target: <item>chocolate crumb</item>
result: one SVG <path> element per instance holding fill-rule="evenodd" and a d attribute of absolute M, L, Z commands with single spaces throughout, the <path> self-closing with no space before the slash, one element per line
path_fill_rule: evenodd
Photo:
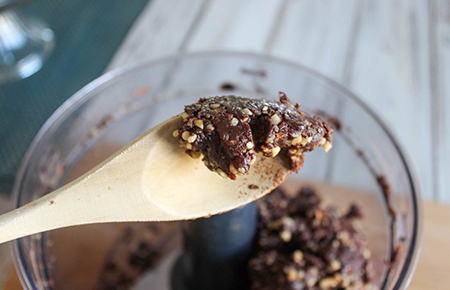
<path fill-rule="evenodd" d="M 248 187 L 250 188 L 248 189 L 259 189 L 259 186 L 254 184 L 250 184 Z"/>
<path fill-rule="evenodd" d="M 223 83 L 220 87 L 221 90 L 225 90 L 226 91 L 230 90 L 234 90 L 236 89 L 236 85 L 233 84 L 228 82 L 224 82 L 226 83 Z"/>
<path fill-rule="evenodd" d="M 319 111 L 316 111 L 319 116 L 321 116 L 326 119 L 330 126 L 337 131 L 341 131 L 342 127 L 342 123 L 341 122 L 338 118 L 327 113 L 321 110 L 317 110 Z"/>
<path fill-rule="evenodd" d="M 399 256 L 403 250 L 403 246 L 399 245 L 394 249 L 394 250 L 391 255 L 390 260 L 391 261 L 387 261 L 388 266 L 391 266 L 395 264 L 398 260 Z"/>
<path fill-rule="evenodd" d="M 352 204 L 349 209 L 346 215 L 345 214 L 345 218 L 351 219 L 356 218 L 362 218 L 363 216 L 359 207 L 353 204 Z"/>

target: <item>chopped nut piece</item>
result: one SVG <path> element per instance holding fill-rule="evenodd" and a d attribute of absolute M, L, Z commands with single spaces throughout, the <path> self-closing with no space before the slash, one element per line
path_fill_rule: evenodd
<path fill-rule="evenodd" d="M 336 260 L 334 260 L 330 263 L 330 267 L 332 271 L 336 271 L 340 270 L 342 265 L 340 264 L 342 263 Z"/>
<path fill-rule="evenodd" d="M 178 130 L 174 130 L 172 135 L 174 136 L 172 137 L 178 137 L 179 135 L 179 131 Z"/>
<path fill-rule="evenodd" d="M 281 219 L 282 224 L 283 224 L 289 227 L 295 227 L 295 221 L 293 220 L 294 219 L 288 216 L 286 216 L 282 218 Z"/>
<path fill-rule="evenodd" d="M 301 270 L 299 271 L 298 272 L 298 278 L 299 280 L 303 280 L 304 279 L 306 274 L 305 271 Z"/>
<path fill-rule="evenodd" d="M 289 154 L 291 154 L 293 155 L 297 153 L 297 149 L 289 149 L 288 153 L 289 151 Z"/>
<path fill-rule="evenodd" d="M 323 146 L 323 148 L 325 152 L 330 152 L 328 151 L 332 148 L 332 144 L 330 142 L 326 142 Z"/>
<path fill-rule="evenodd" d="M 371 251 L 368 249 L 364 249 L 363 253 L 363 257 L 366 259 L 370 259 L 371 257 Z"/>
<path fill-rule="evenodd" d="M 187 149 L 192 150 L 192 145 L 190 143 L 186 143 L 185 146 Z"/>
<path fill-rule="evenodd" d="M 274 136 L 270 137 L 266 138 L 266 139 L 265 143 L 268 144 L 274 141 L 275 137 L 276 136 Z"/>
<path fill-rule="evenodd" d="M 197 120 L 194 121 L 194 125 L 200 128 L 201 129 L 205 128 L 204 127 L 204 124 L 202 120 L 197 119 Z"/>
<path fill-rule="evenodd" d="M 235 174 L 236 175 L 239 173 L 235 167 L 231 164 L 230 164 L 229 168 L 231 173 Z"/>
<path fill-rule="evenodd" d="M 245 168 L 241 167 L 237 170 L 241 173 L 244 174 L 245 172 Z"/>
<path fill-rule="evenodd" d="M 315 218 L 320 221 L 321 221 L 323 217 L 323 213 L 320 209 L 316 209 L 315 212 Z"/>
<path fill-rule="evenodd" d="M 197 136 L 196 134 L 193 134 L 187 138 L 187 141 L 190 143 L 192 143 L 196 140 Z"/>
<path fill-rule="evenodd" d="M 271 119 L 271 120 L 275 125 L 279 125 L 277 124 L 281 123 L 282 120 L 281 119 L 277 114 L 273 114 L 275 115 L 272 115 L 270 119 Z"/>
<path fill-rule="evenodd" d="M 181 115 L 181 116 L 183 120 L 183 122 L 187 122 L 188 120 L 189 115 L 185 112 L 184 111 Z"/>
<path fill-rule="evenodd" d="M 337 233 L 337 238 L 345 244 L 347 244 L 350 240 L 350 236 L 349 232 L 345 231 L 344 231 Z"/>
<path fill-rule="evenodd" d="M 190 132 L 186 131 L 184 131 L 181 136 L 183 140 L 187 141 L 187 140 L 190 136 Z"/>
<path fill-rule="evenodd" d="M 247 108 L 244 108 L 242 111 L 246 114 L 250 116 L 254 115 L 253 114 L 252 111 Z"/>
<path fill-rule="evenodd" d="M 220 169 L 217 169 L 217 172 L 221 177 L 226 178 L 229 176 L 222 170 Z"/>
<path fill-rule="evenodd" d="M 298 273 L 295 269 L 291 268 L 287 268 L 289 269 L 286 269 L 286 277 L 289 282 L 292 282 L 298 279 Z"/>
<path fill-rule="evenodd" d="M 262 112 L 263 114 L 267 114 L 268 112 L 268 108 L 269 107 L 265 106 L 262 108 Z"/>
<path fill-rule="evenodd" d="M 273 128 L 276 133 L 280 132 L 279 131 L 279 128 L 276 124 L 274 127 L 275 128 Z"/>
<path fill-rule="evenodd" d="M 207 130 L 212 131 L 214 130 L 214 126 L 212 124 L 208 124 L 206 127 Z"/>
<path fill-rule="evenodd" d="M 248 142 L 246 145 L 247 149 L 251 149 L 255 146 L 254 145 L 252 142 Z"/>
<path fill-rule="evenodd" d="M 323 279 L 319 282 L 319 287 L 322 289 L 328 289 L 337 287 L 337 286 L 339 282 L 333 277 L 327 277 Z"/>
<path fill-rule="evenodd" d="M 284 242 L 288 242 L 290 241 L 292 237 L 292 233 L 291 232 L 287 230 L 284 230 L 280 232 L 280 237 Z"/>
<path fill-rule="evenodd" d="M 272 148 L 272 155 L 273 153 L 272 157 L 273 157 L 277 156 L 281 149 L 278 145 L 277 147 Z"/>
<path fill-rule="evenodd" d="M 220 106 L 220 104 L 212 103 L 214 104 L 210 104 L 210 108 L 213 109 L 218 109 Z"/>
<path fill-rule="evenodd" d="M 234 126 L 238 125 L 238 123 L 239 123 L 237 118 L 233 118 L 231 121 L 231 125 Z"/>
<path fill-rule="evenodd" d="M 191 157 L 195 159 L 199 159 L 203 157 L 203 154 L 200 152 L 192 151 L 190 154 Z"/>
<path fill-rule="evenodd" d="M 312 139 L 312 137 L 307 137 L 309 138 L 303 138 L 301 142 L 301 145 L 305 146 L 306 145 L 309 143 L 311 143 Z"/>
<path fill-rule="evenodd" d="M 340 246 L 340 242 L 337 240 L 333 240 L 332 243 L 332 247 L 334 248 L 338 248 Z"/>
<path fill-rule="evenodd" d="M 302 137 L 301 135 L 297 137 L 292 140 L 292 145 L 295 146 L 301 143 L 302 141 Z"/>
<path fill-rule="evenodd" d="M 303 252 L 300 250 L 295 250 L 292 255 L 293 257 L 294 262 L 299 263 L 303 260 Z"/>

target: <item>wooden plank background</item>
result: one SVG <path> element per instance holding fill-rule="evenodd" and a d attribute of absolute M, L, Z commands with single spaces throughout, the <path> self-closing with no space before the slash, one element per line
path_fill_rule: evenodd
<path fill-rule="evenodd" d="M 171 0 L 152 0 L 138 18 L 109 65 L 108 70 L 180 52 L 216 50 L 248 51 L 268 54 L 303 64 L 348 87 L 374 109 L 389 126 L 397 137 L 410 159 L 416 173 L 425 199 L 450 204 L 450 0 L 191 0 L 187 1 Z M 425 232 L 425 249 L 411 289 L 444 289 L 449 285 L 442 280 L 446 267 L 436 266 L 435 262 L 442 254 L 433 250 L 444 247 L 448 237 L 446 224 L 438 221 L 445 219 L 448 208 L 427 204 L 426 213 L 429 217 L 433 214 L 438 216 L 428 220 Z M 11 268 L 11 260 L 0 262 L 0 281 L 7 268 Z"/>
<path fill-rule="evenodd" d="M 447 149 L 450 145 L 450 117 L 447 111 L 450 107 L 450 0 L 444 0 L 293 0 L 193 0 L 187 1 L 165 0 L 152 0 L 138 19 L 108 68 L 111 69 L 178 52 L 216 50 L 230 50 L 260 52 L 301 63 L 348 87 L 373 108 L 390 127 L 407 153 L 417 174 L 424 199 L 450 203 L 450 155 Z"/>

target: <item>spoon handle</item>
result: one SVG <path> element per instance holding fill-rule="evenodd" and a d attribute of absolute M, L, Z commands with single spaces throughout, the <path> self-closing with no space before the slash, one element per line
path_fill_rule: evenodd
<path fill-rule="evenodd" d="M 10 212 L 0 216 L 0 243 L 5 242 L 25 236 L 41 232 L 68 226 L 95 223 L 125 221 L 147 221 L 164 219 L 165 212 L 143 195 L 138 178 L 134 177 L 130 174 L 125 175 L 121 174 L 109 177 L 110 170 L 104 170 L 100 168 L 77 180 L 30 203 Z M 114 183 L 110 179 L 117 179 Z M 120 181 L 121 177 L 127 180 Z"/>
<path fill-rule="evenodd" d="M 154 135 L 159 133 L 160 125 L 152 129 L 87 173 L 76 180 L 34 201 L 8 213 L 0 216 L 0 243 L 37 233 L 63 227 L 93 223 L 132 221 L 155 221 L 181 219 L 177 215 L 164 209 L 155 202 L 144 185 L 148 175 L 160 171 L 163 163 L 155 161 L 149 152 L 157 151 L 158 140 L 155 141 Z M 152 191 L 158 190 L 153 187 Z"/>

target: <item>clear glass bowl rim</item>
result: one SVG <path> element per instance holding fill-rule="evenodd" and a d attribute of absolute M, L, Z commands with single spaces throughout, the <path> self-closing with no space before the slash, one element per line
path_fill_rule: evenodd
<path fill-rule="evenodd" d="M 38 145 L 47 134 L 51 134 L 58 124 L 60 120 L 69 114 L 91 96 L 91 92 L 98 90 L 119 76 L 166 62 L 170 62 L 179 59 L 202 57 L 234 57 L 249 58 L 261 61 L 270 61 L 299 70 L 321 83 L 332 88 L 353 100 L 377 122 L 393 143 L 406 171 L 412 192 L 413 218 L 413 229 L 411 245 L 402 269 L 393 289 L 406 289 L 410 283 L 417 264 L 421 249 L 423 229 L 423 215 L 421 195 L 416 176 L 404 151 L 387 124 L 363 101 L 348 89 L 331 79 L 301 64 L 286 60 L 266 54 L 250 52 L 220 51 L 208 51 L 206 52 L 194 52 L 180 53 L 115 69 L 104 74 L 87 84 L 68 99 L 51 115 L 38 132 L 29 147 L 22 161 L 15 179 L 12 193 L 14 208 L 19 207 L 21 182 L 27 171 L 28 165 Z M 12 258 L 22 285 L 26 285 L 28 289 L 38 289 L 30 284 L 29 276 L 22 261 L 24 253 L 19 239 L 11 243 Z"/>

